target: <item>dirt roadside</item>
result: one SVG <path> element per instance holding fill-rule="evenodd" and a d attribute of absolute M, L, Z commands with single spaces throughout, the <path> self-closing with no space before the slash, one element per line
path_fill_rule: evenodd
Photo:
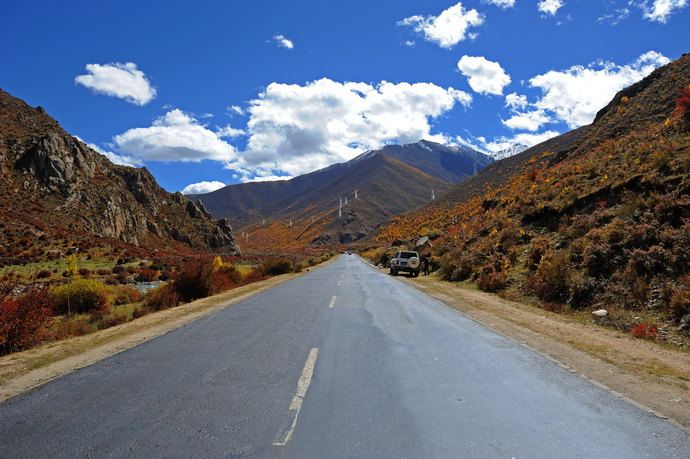
<path fill-rule="evenodd" d="M 412 278 L 400 276 L 399 279 L 480 323 L 496 331 L 512 338 L 553 360 L 561 366 L 624 398 L 643 409 L 650 410 L 659 417 L 666 418 L 690 432 L 690 352 L 670 349 L 653 342 L 637 339 L 623 333 L 591 323 L 583 323 L 572 317 L 549 312 L 536 307 L 503 299 L 495 295 L 439 280 L 431 275 Z"/>
<path fill-rule="evenodd" d="M 192 322 L 200 318 L 236 304 L 256 294 L 299 276 L 302 273 L 281 275 L 234 289 L 214 296 L 198 300 L 173 308 L 153 313 L 130 322 L 87 335 L 49 343 L 29 350 L 0 357 L 0 402 L 39 386 L 54 379 L 118 353 Z M 320 267 L 315 265 L 310 270 Z"/>

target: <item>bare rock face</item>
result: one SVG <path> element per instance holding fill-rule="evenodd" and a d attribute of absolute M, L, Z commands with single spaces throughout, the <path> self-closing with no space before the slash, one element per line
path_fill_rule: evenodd
<path fill-rule="evenodd" d="M 51 132 L 41 138 L 35 140 L 17 161 L 15 165 L 18 170 L 31 172 L 44 186 L 53 191 L 62 191 L 78 179 L 88 179 L 94 175 L 95 165 L 89 161 L 81 145 L 68 138 L 66 139 L 56 133 Z"/>
<path fill-rule="evenodd" d="M 232 254 L 240 253 L 228 221 L 214 221 L 201 203 L 195 204 L 180 193 L 170 193 L 161 188 L 147 169 L 113 165 L 108 159 L 66 132 L 42 108 L 35 109 L 0 89 L 0 211 L 39 223 L 43 231 L 80 231 L 99 237 L 111 238 L 147 248 L 186 245 L 192 248 Z"/>

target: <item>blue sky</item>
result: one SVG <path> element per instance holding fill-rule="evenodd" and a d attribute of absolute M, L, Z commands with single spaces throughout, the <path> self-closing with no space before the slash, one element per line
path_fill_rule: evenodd
<path fill-rule="evenodd" d="M 0 6 L 0 37 L 2 60 L 0 87 L 31 104 L 43 106 L 65 129 L 119 161 L 147 166 L 166 189 L 175 191 L 198 182 L 197 191 L 237 182 L 292 176 L 348 159 L 362 151 L 389 143 L 410 142 L 425 138 L 452 144 L 467 143 L 490 153 L 517 142 L 529 145 L 587 122 L 620 89 L 689 50 L 690 3 L 686 0 L 487 0 L 465 1 L 349 0 L 345 2 L 317 1 L 179 1 L 153 2 L 120 0 L 116 1 L 4 1 Z"/>

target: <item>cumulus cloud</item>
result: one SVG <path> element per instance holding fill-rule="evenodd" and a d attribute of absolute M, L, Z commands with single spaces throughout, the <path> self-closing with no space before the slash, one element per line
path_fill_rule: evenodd
<path fill-rule="evenodd" d="M 532 87 L 540 89 L 543 95 L 532 105 L 537 109 L 547 111 L 570 127 L 575 128 L 590 123 L 594 118 L 597 112 L 607 104 L 618 91 L 643 78 L 649 74 L 655 69 L 670 62 L 668 58 L 655 51 L 649 51 L 628 65 L 620 65 L 610 62 L 597 62 L 585 67 L 578 65 L 562 71 L 553 70 L 541 75 L 534 76 L 529 82 Z"/>
<path fill-rule="evenodd" d="M 294 45 L 293 41 L 282 35 L 275 35 L 273 38 L 277 45 L 280 47 L 292 50 L 293 48 L 294 50 Z"/>
<path fill-rule="evenodd" d="M 245 130 L 233 128 L 229 125 L 219 128 L 215 133 L 220 137 L 232 138 L 242 136 L 246 134 Z"/>
<path fill-rule="evenodd" d="M 563 7 L 565 2 L 562 0 L 539 0 L 537 7 L 539 11 L 544 14 L 553 16 Z"/>
<path fill-rule="evenodd" d="M 353 82 L 341 83 L 325 78 L 304 85 L 272 83 L 254 100 L 250 102 L 247 147 L 240 160 L 230 164 L 233 169 L 244 168 L 251 170 L 262 169 L 273 175 L 297 175 L 353 158 L 365 150 L 378 148 L 390 142 L 409 143 L 425 138 L 438 138 L 431 134 L 430 120 L 439 117 L 457 105 L 469 107 L 473 98 L 465 92 L 451 88 L 443 88 L 430 83 L 397 83 L 382 82 L 376 85 Z"/>
<path fill-rule="evenodd" d="M 666 23 L 671 15 L 677 10 L 684 8 L 688 4 L 687 0 L 655 0 L 652 2 L 646 1 L 641 4 L 643 11 L 643 16 L 650 21 L 655 21 L 661 23 Z"/>
<path fill-rule="evenodd" d="M 505 96 L 506 104 L 504 105 L 514 111 L 519 110 L 526 108 L 528 104 L 528 98 L 524 95 L 519 95 L 516 93 L 511 93 Z"/>
<path fill-rule="evenodd" d="M 471 88 L 476 92 L 480 94 L 502 95 L 504 87 L 511 83 L 511 77 L 503 70 L 499 63 L 490 61 L 483 57 L 476 57 L 464 55 L 459 61 L 457 65 L 462 74 L 468 78 L 468 82 Z"/>
<path fill-rule="evenodd" d="M 517 113 L 508 119 L 501 121 L 504 125 L 512 129 L 519 130 L 536 131 L 543 125 L 551 121 L 551 118 L 542 110 L 536 110 L 528 112 Z"/>
<path fill-rule="evenodd" d="M 515 0 L 482 0 L 486 3 L 488 3 L 499 7 L 503 9 L 512 8 L 515 4 Z"/>
<path fill-rule="evenodd" d="M 178 109 L 174 109 L 154 121 L 151 126 L 142 128 L 134 128 L 114 137 L 114 142 L 119 152 L 144 160 L 157 161 L 171 161 L 196 162 L 206 159 L 220 161 L 230 161 L 236 158 L 236 152 L 234 147 L 222 140 L 218 134 L 208 129 L 192 117 Z"/>
<path fill-rule="evenodd" d="M 86 65 L 87 74 L 75 76 L 75 82 L 97 93 L 120 98 L 137 105 L 145 105 L 156 97 L 156 90 L 142 71 L 138 70 L 135 63 L 129 63 L 91 64 Z"/>
<path fill-rule="evenodd" d="M 193 194 L 202 194 L 211 192 L 217 190 L 226 186 L 223 182 L 217 181 L 200 181 L 202 182 L 195 183 L 188 185 L 181 190 L 182 194 L 188 195 Z"/>
<path fill-rule="evenodd" d="M 470 32 L 468 29 L 481 26 L 484 22 L 484 16 L 475 9 L 465 10 L 461 2 L 455 5 L 450 7 L 442 12 L 437 16 L 426 16 L 416 15 L 408 17 L 399 22 L 398 25 L 407 26 L 412 27 L 415 32 L 419 33 L 427 40 L 435 43 L 444 48 L 450 49 L 458 43 L 468 38 L 472 39 L 476 38 L 476 33 Z"/>

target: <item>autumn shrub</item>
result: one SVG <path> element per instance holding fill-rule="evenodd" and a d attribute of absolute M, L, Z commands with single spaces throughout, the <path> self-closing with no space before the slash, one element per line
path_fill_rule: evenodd
<path fill-rule="evenodd" d="M 588 275 L 597 278 L 606 278 L 611 275 L 615 268 L 613 264 L 614 255 L 612 247 L 608 243 L 592 242 L 589 245 L 585 246 L 583 254 L 583 263 Z"/>
<path fill-rule="evenodd" d="M 112 314 L 103 318 L 103 328 L 107 328 L 119 325 L 130 321 L 129 317 L 124 314 Z"/>
<path fill-rule="evenodd" d="M 158 279 L 158 272 L 152 269 L 145 268 L 140 270 L 136 276 L 136 281 L 141 282 L 152 282 Z"/>
<path fill-rule="evenodd" d="M 5 354 L 29 348 L 41 342 L 45 338 L 46 329 L 51 319 L 51 313 L 49 308 L 50 300 L 45 290 L 34 289 L 17 297 L 6 296 L 0 300 L 0 354 Z"/>
<path fill-rule="evenodd" d="M 113 305 L 121 305 L 139 302 L 142 298 L 140 291 L 134 287 L 130 285 L 122 285 L 114 287 L 112 290 L 113 294 Z"/>
<path fill-rule="evenodd" d="M 497 272 L 493 270 L 489 270 L 481 273 L 477 280 L 477 284 L 478 288 L 484 291 L 490 292 L 494 293 L 504 289 L 508 286 L 508 278 L 506 272 Z"/>
<path fill-rule="evenodd" d="M 51 327 L 50 334 L 50 338 L 55 339 L 63 339 L 69 337 L 86 335 L 97 331 L 97 325 L 88 317 L 78 317 L 74 318 L 69 318 L 62 320 L 57 320 Z"/>
<path fill-rule="evenodd" d="M 187 302 L 197 299 L 207 297 L 212 294 L 213 288 L 213 275 L 214 271 L 212 261 L 204 259 L 188 261 L 176 274 L 171 284 L 180 301 Z"/>
<path fill-rule="evenodd" d="M 670 313 L 671 317 L 678 320 L 684 317 L 690 313 L 690 290 L 685 288 L 684 288 L 673 291 L 669 305 Z"/>
<path fill-rule="evenodd" d="M 36 278 L 39 279 L 43 279 L 50 278 L 51 276 L 51 271 L 47 270 L 41 270 L 36 274 Z"/>
<path fill-rule="evenodd" d="M 278 260 L 273 260 L 264 262 L 261 266 L 262 273 L 266 276 L 275 276 L 295 272 L 294 264 L 291 260 L 285 259 L 280 259 Z"/>
<path fill-rule="evenodd" d="M 535 273 L 530 278 L 529 285 L 534 294 L 544 301 L 548 302 L 565 303 L 568 299 L 570 295 L 569 285 L 571 276 L 571 268 L 568 254 L 562 251 L 557 252 L 547 252 L 542 258 Z"/>
<path fill-rule="evenodd" d="M 655 325 L 651 324 L 640 323 L 640 324 L 634 326 L 630 329 L 630 333 L 637 338 L 653 340 L 658 337 L 658 329 Z"/>
<path fill-rule="evenodd" d="M 132 311 L 132 319 L 135 319 L 140 318 L 151 313 L 151 310 L 147 308 L 142 306 L 143 307 L 135 307 Z"/>
<path fill-rule="evenodd" d="M 652 153 L 651 157 L 653 166 L 658 169 L 663 170 L 667 168 L 670 162 L 670 155 L 665 151 L 660 150 Z"/>
<path fill-rule="evenodd" d="M 87 269 L 89 268 L 83 268 L 83 267 L 78 269 L 78 274 L 82 277 L 89 277 L 91 274 L 91 270 Z"/>
<path fill-rule="evenodd" d="M 178 306 L 180 302 L 180 297 L 177 292 L 172 283 L 166 283 L 168 284 L 163 284 L 147 292 L 144 298 L 143 308 L 150 311 L 157 311 Z"/>
<path fill-rule="evenodd" d="M 241 283 L 243 285 L 249 284 L 251 283 L 260 281 L 265 279 L 265 277 L 261 271 L 257 269 L 252 269 L 243 276 Z"/>
<path fill-rule="evenodd" d="M 212 273 L 211 285 L 209 293 L 211 295 L 223 292 L 231 289 L 237 287 L 238 284 L 234 281 L 227 270 L 222 269 L 216 271 Z"/>
<path fill-rule="evenodd" d="M 665 274 L 670 274 L 673 272 L 674 260 L 674 255 L 663 247 L 657 245 L 651 247 L 646 250 L 639 249 L 635 249 L 630 253 L 629 263 L 630 267 L 638 274 L 647 278 L 651 278 L 658 275 Z"/>
<path fill-rule="evenodd" d="M 76 313 L 84 313 L 98 311 L 106 314 L 110 308 L 111 300 L 110 288 L 98 280 L 78 278 L 68 283 L 50 288 L 49 293 L 53 299 L 54 309 L 57 314 Z"/>
<path fill-rule="evenodd" d="M 589 305 L 597 292 L 598 286 L 597 281 L 591 277 L 575 271 L 570 277 L 569 290 L 569 297 L 567 303 L 569 306 L 575 309 L 580 309 Z"/>
<path fill-rule="evenodd" d="M 534 270 L 536 269 L 541 261 L 544 254 L 548 252 L 551 246 L 551 242 L 546 238 L 540 237 L 532 240 L 529 247 L 527 251 L 527 265 L 529 269 Z"/>

